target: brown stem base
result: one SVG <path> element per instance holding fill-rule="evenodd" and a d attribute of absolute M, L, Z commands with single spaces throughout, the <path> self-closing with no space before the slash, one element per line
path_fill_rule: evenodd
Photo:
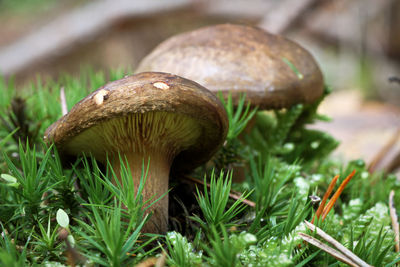
<path fill-rule="evenodd" d="M 129 165 L 134 183 L 134 188 L 131 193 L 136 195 L 140 182 L 142 171 L 142 166 L 144 166 L 144 174 L 149 163 L 148 173 L 142 193 L 143 200 L 144 202 L 149 201 L 145 206 L 146 210 L 145 214 L 151 214 L 151 217 L 143 227 L 141 231 L 147 233 L 155 233 L 164 234 L 168 229 L 168 193 L 167 195 L 170 167 L 170 160 L 162 155 L 155 153 L 150 153 L 145 155 L 131 154 L 126 154 L 125 156 Z M 121 180 L 121 165 L 118 158 L 117 160 L 113 160 L 113 168 L 120 180 Z M 162 198 L 152 205 L 149 205 L 163 195 L 165 194 Z"/>

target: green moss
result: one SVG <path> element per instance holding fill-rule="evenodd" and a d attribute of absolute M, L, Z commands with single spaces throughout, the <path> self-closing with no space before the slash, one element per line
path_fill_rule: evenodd
<path fill-rule="evenodd" d="M 65 168 L 53 148 L 49 149 L 42 145 L 41 137 L 48 126 L 61 117 L 59 90 L 64 85 L 69 109 L 91 91 L 105 83 L 108 78 L 117 79 L 126 74 L 117 70 L 110 75 L 88 71 L 76 78 L 66 76 L 57 81 L 50 81 L 43 85 L 38 83 L 16 93 L 13 83 L 0 82 L 0 91 L 4 93 L 0 99 L 0 178 L 0 266 L 29 266 L 51 264 L 67 265 L 65 241 L 52 237 L 59 227 L 55 222 L 57 210 L 62 208 L 70 217 L 69 234 L 75 241 L 74 253 L 81 256 L 73 260 L 101 266 L 132 265 L 149 258 L 167 254 L 167 265 L 172 266 L 317 266 L 339 265 L 337 260 L 319 249 L 305 244 L 297 234 L 306 231 L 303 221 L 312 219 L 316 207 L 312 206 L 309 196 L 316 195 L 322 197 L 334 175 L 340 174 L 340 182 L 355 168 L 357 172 L 324 222 L 318 222 L 322 229 L 369 263 L 378 266 L 393 263 L 400 257 L 395 252 L 387 202 L 389 191 L 400 189 L 400 184 L 395 176 L 380 172 L 368 174 L 364 161 L 357 160 L 344 164 L 328 157 L 338 142 L 325 133 L 305 129 L 306 125 L 323 118 L 316 113 L 318 103 L 310 106 L 296 106 L 291 109 L 275 112 L 252 112 L 244 107 L 238 111 L 226 105 L 231 124 L 230 137 L 214 159 L 200 168 L 192 175 L 209 183 L 211 187 L 182 183 L 180 177 L 174 177 L 174 189 L 169 193 L 175 204 L 171 204 L 170 231 L 167 235 L 147 235 L 139 232 L 146 219 L 142 195 L 129 190 L 132 180 L 128 169 L 122 164 L 122 184 L 113 184 L 114 175 L 109 169 L 93 159 L 81 158 L 70 168 Z M 239 163 L 244 169 L 244 181 L 237 184 L 231 182 L 231 175 L 226 173 Z M 12 99 L 17 96 L 24 100 L 21 119 L 17 124 L 11 106 Z M 257 117 L 255 129 L 247 135 L 240 135 L 247 123 L 249 114 Z M 236 190 L 235 194 L 254 202 L 255 207 L 244 204 L 229 197 L 232 189 Z M 395 203 L 398 208 L 400 197 L 396 193 Z M 23 133 L 19 127 L 24 125 L 29 129 Z M 143 188 L 144 178 L 138 187 Z"/>

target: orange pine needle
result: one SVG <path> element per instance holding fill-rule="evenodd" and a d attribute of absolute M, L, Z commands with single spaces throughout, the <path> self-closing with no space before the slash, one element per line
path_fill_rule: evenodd
<path fill-rule="evenodd" d="M 332 180 L 326 192 L 323 197 L 322 201 L 319 206 L 311 222 L 313 225 L 315 218 L 315 217 L 320 218 L 320 216 L 323 211 L 325 204 L 333 189 L 336 183 L 338 178 L 339 178 L 339 175 L 336 175 Z"/>
<path fill-rule="evenodd" d="M 324 220 L 334 205 L 337 200 L 344 189 L 345 187 L 355 174 L 356 170 L 353 170 L 351 174 L 349 174 L 346 178 L 341 184 L 338 189 L 335 193 L 332 198 L 328 203 L 324 209 L 322 213 L 322 220 Z"/>

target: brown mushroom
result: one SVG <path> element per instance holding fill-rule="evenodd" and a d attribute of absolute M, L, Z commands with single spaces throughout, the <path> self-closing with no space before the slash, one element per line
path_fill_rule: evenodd
<path fill-rule="evenodd" d="M 168 190 L 169 171 L 180 172 L 188 171 L 201 164 L 206 162 L 224 141 L 227 133 L 228 125 L 227 115 L 220 101 L 209 91 L 195 82 L 170 74 L 149 72 L 126 77 L 122 79 L 107 84 L 90 94 L 74 106 L 71 111 L 49 127 L 44 135 L 47 142 L 54 142 L 60 154 L 67 156 L 75 156 L 82 153 L 91 154 L 98 160 L 104 163 L 108 157 L 118 176 L 120 166 L 119 153 L 127 158 L 136 187 L 138 186 L 141 175 L 143 159 L 147 165 L 149 159 L 149 172 L 143 193 L 143 197 L 145 201 L 152 197 L 158 198 Z M 164 233 L 167 229 L 168 207 L 168 197 L 164 197 L 149 209 L 154 212 L 149 221 L 142 231 L 156 233 Z"/>
<path fill-rule="evenodd" d="M 259 28 L 239 25 L 225 24 L 201 28 L 197 30 L 173 36 L 159 45 L 147 56 L 140 63 L 136 72 L 151 71 L 159 71 L 171 73 L 196 81 L 213 92 L 221 91 L 225 97 L 230 91 L 234 100 L 238 100 L 240 93 L 244 93 L 253 106 L 258 106 L 262 109 L 286 108 L 299 103 L 312 103 L 322 95 L 324 86 L 322 74 L 312 55 L 296 43 L 278 35 L 271 34 Z"/>

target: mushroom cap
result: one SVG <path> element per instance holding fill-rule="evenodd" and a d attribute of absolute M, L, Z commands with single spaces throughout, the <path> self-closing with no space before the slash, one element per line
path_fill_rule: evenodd
<path fill-rule="evenodd" d="M 262 109 L 289 107 L 299 103 L 311 103 L 318 99 L 323 93 L 324 82 L 322 74 L 316 62 L 310 53 L 296 43 L 278 35 L 271 34 L 257 27 L 227 24 L 223 24 L 203 28 L 174 36 L 164 41 L 139 63 L 136 72 L 151 71 L 159 71 L 171 73 L 196 81 L 214 93 L 221 91 L 225 98 L 230 91 L 233 99 L 237 101 L 241 93 L 246 93 L 247 98 L 253 106 L 258 106 Z"/>
<path fill-rule="evenodd" d="M 197 83 L 175 75 L 164 73 L 148 72 L 125 77 L 123 79 L 111 82 L 98 89 L 80 101 L 65 115 L 53 124 L 46 130 L 44 138 L 46 142 L 54 142 L 61 156 L 65 157 L 74 156 L 83 152 L 95 154 L 105 152 L 96 152 L 107 145 L 92 143 L 103 142 L 102 139 L 91 139 L 79 140 L 80 136 L 84 136 L 85 132 L 96 127 L 95 133 L 102 131 L 99 127 L 115 119 L 139 114 L 143 115 L 151 113 L 163 114 L 175 121 L 175 116 L 188 117 L 190 122 L 194 122 L 198 132 L 195 136 L 195 140 L 191 140 L 189 145 L 186 140 L 174 140 L 173 144 L 186 143 L 185 147 L 181 148 L 173 160 L 173 166 L 177 166 L 178 171 L 187 171 L 209 160 L 212 155 L 222 144 L 226 138 L 228 127 L 228 119 L 224 108 L 215 95 Z M 132 128 L 145 127 L 135 124 L 130 124 L 125 121 L 124 126 L 129 124 Z M 106 151 L 110 154 L 125 151 Z M 182 134 L 172 138 L 183 139 Z M 150 134 L 154 130 L 150 128 L 148 133 L 142 135 Z M 138 139 L 145 139 L 149 136 L 142 136 Z M 130 129 L 129 135 L 136 129 Z M 176 129 L 174 133 L 179 133 L 180 129 Z M 118 134 L 112 134 L 117 139 Z M 114 124 L 111 128 L 118 128 Z M 170 138 L 170 134 L 164 138 Z M 73 144 L 79 141 L 79 145 Z"/>

